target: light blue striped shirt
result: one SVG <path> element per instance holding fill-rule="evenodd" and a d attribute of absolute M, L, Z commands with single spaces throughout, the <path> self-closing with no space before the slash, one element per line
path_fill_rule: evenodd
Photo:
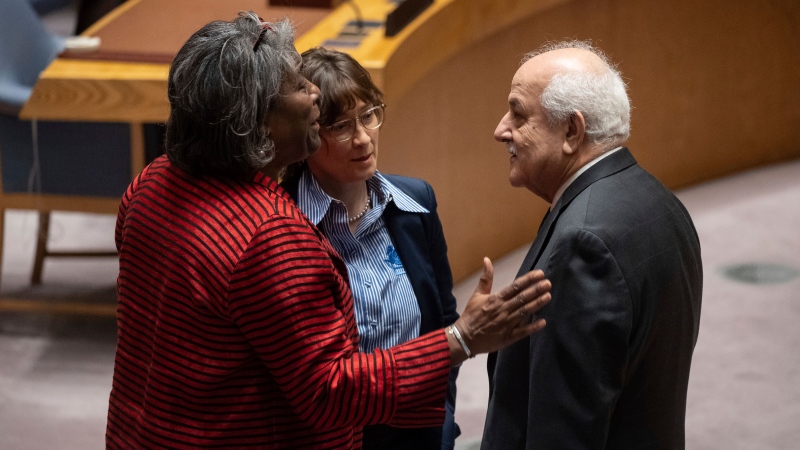
<path fill-rule="evenodd" d="M 377 348 L 386 349 L 419 336 L 421 314 L 414 292 L 385 225 L 382 214 L 390 201 L 403 211 L 426 213 L 430 212 L 392 184 L 378 172 L 366 182 L 373 207 L 364 216 L 354 234 L 349 230 L 347 210 L 343 203 L 327 195 L 306 168 L 299 181 L 297 204 L 310 220 L 323 232 L 346 263 L 355 305 L 355 313 L 360 339 L 360 351 L 371 352 Z"/>

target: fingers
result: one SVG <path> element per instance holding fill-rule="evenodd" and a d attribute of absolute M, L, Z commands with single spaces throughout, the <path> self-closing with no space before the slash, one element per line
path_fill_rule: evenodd
<path fill-rule="evenodd" d="M 509 299 L 515 296 L 529 286 L 544 279 L 544 272 L 540 270 L 534 270 L 516 279 L 508 286 L 503 289 L 497 294 L 500 299 Z"/>
<path fill-rule="evenodd" d="M 475 290 L 475 293 L 484 294 L 488 294 L 491 292 L 493 281 L 493 267 L 491 262 L 488 257 L 484 257 L 483 262 L 483 272 L 478 282 L 478 284 Z"/>
<path fill-rule="evenodd" d="M 551 297 L 550 293 L 551 285 L 550 281 L 544 278 L 544 273 L 540 270 L 532 271 L 518 278 L 509 286 L 503 289 L 497 294 L 490 294 L 493 280 L 493 268 L 489 259 L 485 257 L 483 274 L 474 293 L 457 323 L 462 336 L 471 350 L 476 354 L 497 350 L 517 340 L 541 330 L 546 323 L 542 319 L 531 321 L 531 317 L 550 301 Z"/>
<path fill-rule="evenodd" d="M 514 329 L 513 333 L 514 337 L 514 341 L 531 335 L 543 329 L 546 325 L 545 319 L 539 319 L 523 326 L 520 326 Z"/>
<path fill-rule="evenodd" d="M 552 298 L 550 292 L 545 292 L 537 297 L 534 301 L 529 302 L 524 305 L 517 310 L 518 314 L 526 318 L 533 314 L 534 314 L 550 302 L 551 298 Z"/>
<path fill-rule="evenodd" d="M 504 306 L 508 308 L 508 315 L 518 315 L 523 318 L 526 318 L 538 311 L 550 301 L 551 297 L 550 293 L 551 285 L 549 280 L 545 279 L 529 287 L 520 293 L 505 302 Z"/>

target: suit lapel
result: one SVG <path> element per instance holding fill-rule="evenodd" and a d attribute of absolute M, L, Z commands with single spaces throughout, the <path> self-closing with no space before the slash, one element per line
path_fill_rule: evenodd
<path fill-rule="evenodd" d="M 420 327 L 421 332 L 438 328 L 436 320 L 441 321 L 441 313 L 431 309 L 438 304 L 435 300 L 435 290 L 431 283 L 432 271 L 426 271 L 426 268 L 430 268 L 428 253 L 427 238 L 420 214 L 402 211 L 391 201 L 384 212 L 384 221 L 391 239 L 403 265 L 419 306 L 421 316 Z"/>
<path fill-rule="evenodd" d="M 540 228 L 534 241 L 524 259 L 517 276 L 518 277 L 532 270 L 550 239 L 558 219 L 563 210 L 567 208 L 574 198 L 584 190 L 597 181 L 634 165 L 636 161 L 627 148 L 624 147 L 603 159 L 582 174 L 569 186 L 553 208 L 552 212 L 546 216 Z"/>
<path fill-rule="evenodd" d="M 560 209 L 555 209 L 554 211 L 547 213 L 543 219 L 536 237 L 524 259 L 519 271 L 515 277 L 519 277 L 531 270 L 538 259 L 542 249 L 544 248 L 544 244 L 549 241 L 550 233 L 558 213 Z"/>

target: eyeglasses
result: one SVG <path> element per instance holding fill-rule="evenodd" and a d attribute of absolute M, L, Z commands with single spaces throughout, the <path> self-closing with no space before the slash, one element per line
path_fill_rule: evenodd
<path fill-rule="evenodd" d="M 382 104 L 369 109 L 360 115 L 355 119 L 348 119 L 337 122 L 332 125 L 325 127 L 336 141 L 345 142 L 351 139 L 355 133 L 356 129 L 356 122 L 360 123 L 364 129 L 369 130 L 377 129 L 382 125 L 384 118 L 384 111 L 385 105 Z"/>

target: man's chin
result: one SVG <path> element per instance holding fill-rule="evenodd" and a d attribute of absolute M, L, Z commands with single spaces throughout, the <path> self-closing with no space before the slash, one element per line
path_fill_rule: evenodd
<path fill-rule="evenodd" d="M 513 172 L 509 174 L 509 183 L 512 187 L 517 188 L 524 187 L 524 184 Z"/>

